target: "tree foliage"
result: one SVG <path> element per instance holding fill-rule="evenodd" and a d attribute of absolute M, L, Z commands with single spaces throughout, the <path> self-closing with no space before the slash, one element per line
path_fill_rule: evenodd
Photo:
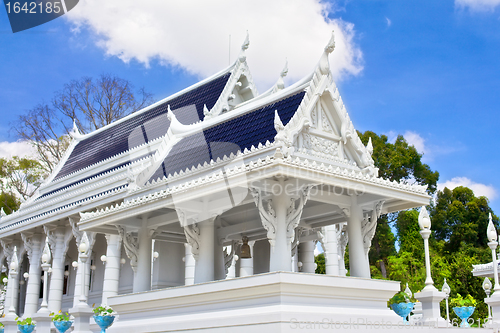
<path fill-rule="evenodd" d="M 393 181 L 405 181 L 409 183 L 415 183 L 428 186 L 427 190 L 430 195 L 436 191 L 439 174 L 437 171 L 432 171 L 429 166 L 421 161 L 422 155 L 400 135 L 396 139 L 394 143 L 389 142 L 387 136 L 383 135 L 378 135 L 371 131 L 367 131 L 363 133 L 358 133 L 362 142 L 366 145 L 370 139 L 372 140 L 373 150 L 372 158 L 374 159 L 375 166 L 379 168 L 379 177 Z M 382 215 L 378 220 L 376 232 L 373 238 L 369 256 L 370 264 L 375 277 L 379 275 L 384 278 L 389 277 L 387 273 L 387 266 L 389 263 L 389 257 L 396 254 L 395 241 L 395 237 L 390 226 L 397 220 L 398 214 L 391 214 L 389 215 Z"/>
<path fill-rule="evenodd" d="M 409 144 L 402 135 L 398 135 L 394 143 L 390 143 L 386 135 L 378 135 L 371 131 L 367 131 L 363 133 L 358 133 L 362 142 L 366 145 L 371 137 L 373 148 L 373 152 L 372 156 L 374 160 L 375 166 L 379 168 L 379 177 L 393 181 L 405 181 L 409 183 L 415 183 L 423 185 L 428 185 L 427 193 L 431 194 L 436 191 L 439 174 L 437 171 L 432 171 L 429 166 L 421 161 L 422 155 L 418 153 L 415 147 Z"/>
<path fill-rule="evenodd" d="M 12 127 L 19 139 L 31 142 L 37 151 L 41 167 L 47 172 L 52 172 L 62 157 L 69 144 L 68 134 L 75 123 L 81 133 L 85 134 L 107 125 L 154 102 L 151 95 L 142 88 L 135 92 L 133 86 L 129 81 L 110 75 L 103 75 L 96 79 L 86 77 L 66 83 L 61 91 L 56 92 L 50 103 L 41 103 L 19 117 L 17 121 Z"/>

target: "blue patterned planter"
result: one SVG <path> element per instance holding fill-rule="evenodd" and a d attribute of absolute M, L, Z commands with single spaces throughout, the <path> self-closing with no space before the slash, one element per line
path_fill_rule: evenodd
<path fill-rule="evenodd" d="M 475 307 L 471 306 L 467 307 L 463 306 L 465 307 L 454 307 L 453 310 L 458 317 L 463 320 L 462 321 L 459 327 L 470 327 L 470 326 L 467 320 L 474 312 L 475 311 Z"/>
<path fill-rule="evenodd" d="M 32 324 L 30 325 L 17 325 L 20 332 L 23 333 L 32 333 L 34 331 L 35 327 L 36 326 Z"/>
<path fill-rule="evenodd" d="M 105 333 L 107 328 L 111 326 L 113 322 L 115 317 L 113 316 L 100 316 L 94 315 L 94 319 L 97 324 L 101 329 L 101 333 Z"/>
<path fill-rule="evenodd" d="M 4 333 L 4 327 L 0 327 L 0 333 Z"/>
<path fill-rule="evenodd" d="M 403 321 L 407 321 L 407 318 L 409 314 L 410 314 L 414 307 L 414 303 L 410 302 L 405 303 L 403 302 L 404 303 L 392 304 L 391 303 L 391 307 L 394 312 L 403 318 Z"/>
<path fill-rule="evenodd" d="M 64 333 L 72 326 L 73 322 L 71 321 L 53 321 L 54 325 L 56 328 L 60 333 Z"/>

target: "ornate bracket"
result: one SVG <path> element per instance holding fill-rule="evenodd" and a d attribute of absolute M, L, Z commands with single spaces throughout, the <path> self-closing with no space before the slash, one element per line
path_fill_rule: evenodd
<path fill-rule="evenodd" d="M 227 246 L 224 250 L 224 264 L 225 272 L 226 276 L 227 276 L 229 269 L 232 265 L 233 263 L 233 259 L 235 254 L 235 250 L 237 243 L 236 241 L 232 241 L 229 252 L 227 252 Z"/>
<path fill-rule="evenodd" d="M 75 238 L 76 242 L 77 247 L 80 243 L 83 235 L 83 232 L 79 230 L 79 228 L 77 224 L 77 220 L 74 219 L 70 217 L 69 220 L 72 229 L 72 233 Z M 89 245 L 87 251 L 87 255 L 91 252 L 94 244 L 95 244 L 96 234 L 95 232 L 87 232 L 87 236 L 89 240 Z"/>
<path fill-rule="evenodd" d="M 7 260 L 7 265 L 11 265 L 10 264 L 14 251 L 14 244 L 11 242 L 7 242 L 6 240 L 2 239 L 0 239 L 0 243 L 3 249 L 3 255 Z"/>
<path fill-rule="evenodd" d="M 287 237 L 293 240 L 295 233 L 295 229 L 299 224 L 303 209 L 309 198 L 311 190 L 315 185 L 308 185 L 300 189 L 299 194 L 298 202 L 296 205 L 297 199 L 293 198 L 290 199 L 290 205 L 287 211 L 287 223 L 286 221 L 287 229 Z"/>
<path fill-rule="evenodd" d="M 267 237 L 272 248 L 275 246 L 276 232 L 276 214 L 272 206 L 272 201 L 270 198 L 266 203 L 262 196 L 260 188 L 251 187 L 250 192 L 253 197 L 260 214 L 262 224 L 267 231 Z"/>
<path fill-rule="evenodd" d="M 347 224 L 343 223 L 338 225 L 337 238 L 338 236 L 338 243 L 339 249 L 338 247 L 338 252 L 342 259 L 344 258 L 345 254 L 345 250 L 348 243 L 348 237 Z"/>
<path fill-rule="evenodd" d="M 370 217 L 370 215 L 366 214 L 362 222 L 362 231 L 365 254 L 368 255 L 375 232 L 376 231 L 377 221 L 381 213 L 382 207 L 385 201 L 382 200 L 376 203 L 375 204 Z"/>
<path fill-rule="evenodd" d="M 184 211 L 180 209 L 176 209 L 181 226 L 183 226 L 185 235 L 188 243 L 191 245 L 191 251 L 193 256 L 197 261 L 199 254 L 200 244 L 200 229 L 196 223 L 188 224 L 188 218 Z"/>
<path fill-rule="evenodd" d="M 120 236 L 123 241 L 123 243 L 127 257 L 130 259 L 130 263 L 133 270 L 137 273 L 137 263 L 138 257 L 139 243 L 137 237 L 133 236 L 131 232 L 127 232 L 124 226 L 115 225 Z"/>

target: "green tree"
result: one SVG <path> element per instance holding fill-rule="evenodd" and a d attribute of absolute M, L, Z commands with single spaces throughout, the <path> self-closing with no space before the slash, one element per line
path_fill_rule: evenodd
<path fill-rule="evenodd" d="M 317 274 L 326 274 L 326 268 L 325 257 L 324 253 L 321 253 L 316 256 L 315 257 L 315 262 L 317 266 L 315 272 Z"/>
<path fill-rule="evenodd" d="M 490 208 L 486 197 L 476 197 L 470 188 L 459 186 L 450 191 L 447 187 L 442 191 L 438 192 L 435 205 L 431 207 L 430 215 L 431 215 L 435 239 L 445 241 L 446 245 L 444 250 L 450 253 L 454 253 L 458 251 L 466 245 L 469 245 L 475 248 L 483 248 L 487 247 L 487 238 L 486 233 L 489 217 L 489 213 L 493 213 L 493 220 L 496 226 L 499 226 L 498 217 L 495 216 Z"/>
<path fill-rule="evenodd" d="M 2 191 L 1 193 L 0 191 L 0 206 L 7 215 L 10 214 L 18 209 L 19 207 L 20 202 L 19 201 L 14 194 Z"/>

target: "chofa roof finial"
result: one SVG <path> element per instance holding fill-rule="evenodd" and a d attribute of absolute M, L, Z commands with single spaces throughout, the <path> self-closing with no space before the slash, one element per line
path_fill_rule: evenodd
<path fill-rule="evenodd" d="M 250 43 L 249 40 L 249 34 L 247 29 L 247 32 L 246 37 L 241 47 L 241 51 L 239 57 L 238 57 L 240 62 L 244 62 L 246 59 L 245 51 L 248 49 Z"/>
<path fill-rule="evenodd" d="M 70 136 L 75 139 L 79 139 L 82 136 L 80 132 L 76 123 L 76 119 L 74 117 L 73 122 L 73 126 L 70 132 L 69 133 Z"/>
<path fill-rule="evenodd" d="M 320 60 L 320 64 L 319 65 L 321 74 L 326 75 L 330 72 L 330 70 L 328 58 L 329 54 L 333 52 L 335 48 L 335 38 L 334 31 L 332 31 L 332 34 L 330 39 L 324 50 L 324 52 Z"/>

